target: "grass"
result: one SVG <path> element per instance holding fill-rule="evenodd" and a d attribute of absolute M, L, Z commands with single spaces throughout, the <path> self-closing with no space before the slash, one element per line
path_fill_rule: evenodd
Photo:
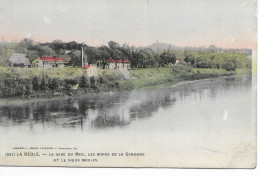
<path fill-rule="evenodd" d="M 131 81 L 136 89 L 141 89 L 149 87 L 163 87 L 174 84 L 186 80 L 195 80 L 199 79 L 212 78 L 222 76 L 224 76 L 242 74 L 247 74 L 251 73 L 251 69 L 239 69 L 235 71 L 227 71 L 223 69 L 213 69 L 182 67 L 175 67 L 173 68 L 152 68 L 140 69 L 130 70 L 130 73 L 137 79 L 132 79 Z"/>
<path fill-rule="evenodd" d="M 71 94 L 79 94 L 89 92 L 129 91 L 135 89 L 142 89 L 158 87 L 164 87 L 178 83 L 182 81 L 203 79 L 208 78 L 213 78 L 221 76 L 225 76 L 245 74 L 250 74 L 252 69 L 242 69 L 234 71 L 227 71 L 223 69 L 210 69 L 194 68 L 183 65 L 169 68 L 149 68 L 128 70 L 133 79 L 125 80 L 118 70 L 98 69 L 98 77 L 94 77 L 94 81 L 89 81 L 93 78 L 86 80 L 87 87 L 79 88 L 81 78 L 86 76 L 86 71 L 79 68 L 66 67 L 62 69 L 50 69 L 28 68 L 20 68 L 16 67 L 12 68 L 0 67 L 0 77 L 2 81 L 2 85 L 0 82 L 0 94 L 2 90 L 8 93 L 2 93 L 3 97 L 15 96 L 20 97 L 20 94 L 30 98 L 37 97 L 37 98 Z M 36 88 L 32 88 L 35 82 L 38 82 Z M 47 86 L 47 88 L 42 89 L 42 85 Z M 42 90 L 45 90 L 42 93 L 37 86 Z M 44 78 L 46 79 L 44 85 L 43 82 Z M 38 80 L 33 79 L 38 76 Z"/>
<path fill-rule="evenodd" d="M 171 74 L 171 68 L 147 68 L 145 69 L 140 69 L 130 70 L 130 74 L 136 79 L 132 79 L 131 81 L 136 89 L 140 89 L 146 87 L 159 85 L 157 84 L 167 84 L 167 82 L 172 82 L 168 79 L 170 78 L 174 75 Z"/>
<path fill-rule="evenodd" d="M 69 78 L 74 78 L 80 76 L 85 72 L 78 68 L 74 68 L 66 67 L 62 69 L 48 69 L 30 68 L 8 67 L 9 68 L 4 67 L 0 67 L 0 74 L 6 73 L 5 74 L 19 75 L 20 78 L 29 78 L 33 76 L 36 76 L 47 75 L 52 78 L 58 78 L 62 79 Z"/>

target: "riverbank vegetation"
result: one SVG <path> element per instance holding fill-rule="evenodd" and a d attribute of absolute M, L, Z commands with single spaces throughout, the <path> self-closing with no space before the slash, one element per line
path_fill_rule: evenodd
<path fill-rule="evenodd" d="M 251 72 L 252 62 L 250 50 L 236 50 L 213 48 L 193 49 L 195 48 L 176 50 L 172 50 L 169 46 L 168 50 L 163 50 L 147 48 L 137 48 L 131 47 L 127 44 L 120 46 L 117 42 L 109 41 L 108 46 L 92 47 L 83 43 L 71 42 L 65 43 L 60 40 L 56 40 L 51 43 L 37 43 L 30 39 L 25 39 L 18 43 L 9 43 L 0 45 L 0 98 L 36 98 L 60 96 L 71 96 L 79 94 L 84 94 L 92 92 L 108 92 L 127 91 L 135 89 L 139 89 L 152 86 L 173 84 L 185 80 L 192 80 L 237 74 L 240 73 Z M 39 69 L 35 64 L 35 60 L 40 56 L 58 56 L 68 61 L 66 66 L 62 69 Z M 31 68 L 12 67 L 8 67 L 7 61 L 10 55 L 15 52 L 26 53 L 31 63 Z M 108 59 L 120 60 L 121 59 L 129 59 L 131 69 L 123 71 L 131 76 L 127 80 L 125 75 L 117 69 L 113 70 L 109 69 L 104 69 Z M 80 51 L 83 46 L 84 58 L 88 64 L 98 66 L 98 76 L 93 77 L 89 77 L 86 70 L 81 70 L 81 58 Z"/>
<path fill-rule="evenodd" d="M 110 41 L 107 46 L 103 45 L 99 47 L 93 47 L 83 43 L 78 43 L 74 41 L 70 42 L 64 42 L 61 40 L 55 40 L 52 42 L 40 43 L 28 38 L 26 38 L 18 42 L 0 44 L 0 66 L 4 67 L 8 65 L 8 59 L 12 53 L 22 53 L 26 54 L 30 62 L 30 67 L 37 67 L 37 60 L 41 57 L 57 56 L 67 61 L 66 66 L 71 67 L 81 67 L 82 63 L 81 54 L 81 50 L 83 47 L 84 57 L 84 62 L 92 65 L 96 65 L 100 68 L 104 69 L 108 65 L 107 61 L 111 59 L 116 60 L 126 59 L 130 61 L 130 66 L 132 69 L 141 68 L 149 68 L 168 67 L 174 65 L 176 62 L 176 57 L 196 68 L 215 68 L 220 69 L 222 68 L 228 71 L 232 71 L 247 67 L 247 68 L 251 67 L 251 59 L 252 51 L 248 49 L 228 49 L 218 48 L 213 45 L 206 48 L 186 47 L 175 51 L 170 45 L 168 49 L 163 49 L 158 48 L 154 49 L 147 47 L 141 48 L 135 47 L 125 43 L 122 46 L 118 43 L 114 41 Z"/>
<path fill-rule="evenodd" d="M 19 97 L 24 98 L 49 98 L 57 96 L 71 96 L 80 94 L 84 94 L 96 92 L 110 92 L 129 91 L 135 89 L 140 89 L 153 86 L 172 84 L 187 80 L 193 80 L 223 76 L 233 75 L 237 74 L 250 73 L 250 69 L 239 69 L 235 71 L 227 71 L 224 69 L 216 69 L 194 68 L 188 65 L 183 64 L 178 66 L 166 68 L 150 68 L 129 70 L 132 79 L 124 79 L 114 71 L 99 69 L 97 77 L 88 77 L 86 71 L 80 69 L 68 68 L 59 71 L 55 70 L 44 70 L 28 68 L 27 69 L 15 68 L 0 68 L 0 98 L 15 98 Z"/>

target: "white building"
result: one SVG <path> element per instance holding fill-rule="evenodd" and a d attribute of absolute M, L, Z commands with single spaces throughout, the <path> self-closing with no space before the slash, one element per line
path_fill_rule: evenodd
<path fill-rule="evenodd" d="M 13 67 L 30 67 L 30 63 L 28 58 L 26 54 L 22 53 L 13 53 L 9 58 L 7 62 L 8 66 Z"/>
<path fill-rule="evenodd" d="M 87 75 L 90 77 L 97 76 L 97 67 L 89 65 L 86 65 L 82 66 L 82 69 L 86 69 L 87 71 Z"/>
<path fill-rule="evenodd" d="M 180 58 L 176 58 L 176 63 L 177 65 L 180 61 Z"/>
<path fill-rule="evenodd" d="M 108 59 L 110 60 L 107 60 L 107 64 L 106 68 L 111 69 L 129 69 L 130 67 L 130 61 L 126 59 L 116 60 L 112 59 Z"/>
<path fill-rule="evenodd" d="M 66 63 L 66 60 L 63 59 L 58 57 L 41 57 L 39 58 L 38 67 L 41 68 L 46 68 L 44 69 L 51 68 L 62 68 L 64 67 L 64 63 Z"/>

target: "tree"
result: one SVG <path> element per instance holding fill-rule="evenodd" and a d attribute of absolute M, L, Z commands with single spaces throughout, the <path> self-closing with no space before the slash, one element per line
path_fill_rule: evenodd
<path fill-rule="evenodd" d="M 123 58 L 123 53 L 118 49 L 114 49 L 112 52 L 112 59 L 119 60 Z"/>
<path fill-rule="evenodd" d="M 55 52 L 57 56 L 62 55 L 66 52 L 63 51 L 66 49 L 66 45 L 62 40 L 56 39 L 58 40 L 54 40 L 50 45 L 50 46 Z"/>
<path fill-rule="evenodd" d="M 6 61 L 8 60 L 11 55 L 11 51 L 9 49 L 6 45 L 2 44 L 1 46 L 0 44 L 0 66 L 5 66 L 6 65 Z"/>
<path fill-rule="evenodd" d="M 16 50 L 20 52 L 25 52 L 26 54 L 29 50 L 33 50 L 34 49 L 34 45 L 35 45 L 33 40 L 29 38 L 26 38 L 22 40 L 18 43 Z"/>
<path fill-rule="evenodd" d="M 184 59 L 185 62 L 187 63 L 191 63 L 193 66 L 195 63 L 195 58 L 191 55 L 186 55 Z"/>
<path fill-rule="evenodd" d="M 224 65 L 224 69 L 227 71 L 234 71 L 235 70 L 235 66 L 233 62 L 231 60 L 227 60 Z"/>
<path fill-rule="evenodd" d="M 99 57 L 99 52 L 97 48 L 93 47 L 91 47 L 85 46 L 84 48 L 85 58 L 87 55 L 87 60 L 89 64 L 91 64 L 96 63 L 100 56 Z"/>
<path fill-rule="evenodd" d="M 28 56 L 30 64 L 31 66 L 32 64 L 33 60 L 37 59 L 39 56 L 38 52 L 33 50 L 29 51 L 28 52 Z"/>
<path fill-rule="evenodd" d="M 64 82 L 64 88 L 68 96 L 74 95 L 73 94 L 72 90 L 74 89 L 72 89 L 73 87 L 73 86 L 77 84 L 77 81 L 76 81 L 72 79 L 65 79 Z"/>
<path fill-rule="evenodd" d="M 37 45 L 35 48 L 39 55 L 40 56 L 46 56 L 44 57 L 50 56 L 54 56 L 55 54 L 55 53 L 52 49 L 51 47 L 44 45 Z"/>
<path fill-rule="evenodd" d="M 79 87 L 85 89 L 86 87 L 87 89 L 89 85 L 87 77 L 84 75 L 80 78 L 79 83 Z"/>
<path fill-rule="evenodd" d="M 114 50 L 115 49 L 119 47 L 120 46 L 119 43 L 113 41 L 109 41 L 108 46 L 112 49 Z"/>
<path fill-rule="evenodd" d="M 49 78 L 48 81 L 48 88 L 53 91 L 56 91 L 54 90 L 58 89 L 59 85 L 59 82 L 57 78 Z"/>
<path fill-rule="evenodd" d="M 76 67 L 74 66 L 79 67 L 81 66 L 81 55 L 80 51 L 76 50 L 73 50 L 69 55 L 71 58 L 70 62 L 69 60 L 69 65 Z"/>
<path fill-rule="evenodd" d="M 32 87 L 34 91 L 38 91 L 40 89 L 39 78 L 35 76 L 34 78 L 33 76 L 32 83 Z"/>
<path fill-rule="evenodd" d="M 45 76 L 42 76 L 42 77 L 40 85 L 40 89 L 43 93 L 44 92 L 47 90 L 47 82 Z"/>
<path fill-rule="evenodd" d="M 110 57 L 111 58 L 110 52 L 111 54 L 112 52 L 112 50 L 106 46 L 102 46 L 98 48 L 99 52 L 99 66 L 104 69 L 107 63 L 106 64 L 106 59 L 107 61 Z"/>
<path fill-rule="evenodd" d="M 171 53 L 167 52 L 165 52 L 160 55 L 160 59 L 159 63 L 161 66 L 165 66 L 169 64 L 169 63 L 174 64 L 175 64 L 176 60 L 175 55 Z"/>
<path fill-rule="evenodd" d="M 71 42 L 67 43 L 66 44 L 66 49 L 71 50 L 80 50 L 81 48 L 81 44 L 78 43 L 74 41 Z"/>

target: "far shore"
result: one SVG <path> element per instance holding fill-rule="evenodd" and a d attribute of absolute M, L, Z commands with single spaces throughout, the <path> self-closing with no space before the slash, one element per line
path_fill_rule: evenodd
<path fill-rule="evenodd" d="M 193 82 L 204 80 L 212 80 L 217 78 L 232 77 L 236 77 L 244 75 L 250 76 L 250 70 L 245 69 L 234 72 L 230 71 L 215 72 L 210 69 L 199 69 L 195 72 L 189 76 L 181 75 L 174 77 L 174 76 L 170 79 L 167 71 L 162 74 L 160 78 L 154 79 L 151 75 L 152 71 L 156 75 L 156 69 L 139 69 L 137 70 L 130 70 L 130 74 L 135 74 L 135 79 L 127 80 L 120 80 L 123 82 L 125 81 L 130 82 L 134 85 L 133 89 L 129 90 L 125 90 L 105 91 L 96 92 L 92 91 L 86 92 L 81 90 L 76 92 L 72 95 L 60 94 L 61 95 L 46 94 L 47 96 L 42 95 L 39 97 L 16 97 L 0 99 L 0 106 L 11 104 L 15 104 L 20 105 L 18 104 L 28 103 L 36 101 L 46 101 L 51 99 L 55 100 L 56 99 L 62 99 L 66 100 L 69 98 L 76 98 L 82 96 L 87 96 L 108 95 L 125 93 L 133 91 L 138 91 L 155 89 L 160 88 L 168 88 L 178 86 L 178 85 Z M 142 72 L 149 72 L 151 76 L 145 77 L 145 76 L 138 78 L 137 77 L 144 73 Z M 160 72 L 163 71 L 161 68 Z"/>

